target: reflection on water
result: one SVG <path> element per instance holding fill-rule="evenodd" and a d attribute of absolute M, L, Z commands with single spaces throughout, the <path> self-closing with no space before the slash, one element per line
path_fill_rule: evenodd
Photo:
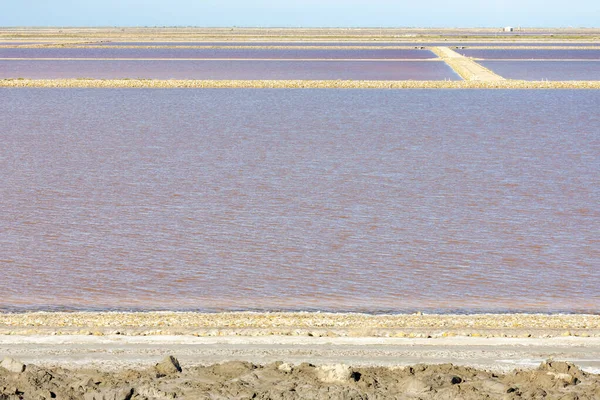
<path fill-rule="evenodd" d="M 0 307 L 122 307 L 182 309 L 214 309 L 443 310 L 599 311 L 600 191 L 599 91 L 410 90 L 320 90 L 0 89 L 0 168 L 3 178 L 0 187 Z"/>

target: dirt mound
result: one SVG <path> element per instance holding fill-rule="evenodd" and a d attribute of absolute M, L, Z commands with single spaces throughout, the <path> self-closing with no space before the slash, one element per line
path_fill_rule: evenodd
<path fill-rule="evenodd" d="M 530 399 L 544 398 L 553 399 L 587 399 L 600 398 L 600 376 L 583 372 L 573 364 L 557 361 L 546 361 L 536 370 L 517 370 L 504 375 L 450 364 L 434 365 L 418 365 L 401 368 L 376 367 L 356 368 L 341 364 L 315 366 L 306 362 L 296 366 L 279 362 L 265 365 L 234 361 L 203 367 L 181 368 L 176 358 L 169 356 L 155 366 L 146 369 L 103 372 L 88 369 L 68 370 L 61 368 L 44 368 L 29 364 L 21 368 L 16 359 L 4 364 L 19 366 L 11 370 L 0 367 L 0 400 L 27 399 L 80 399 L 91 400 L 170 399 L 174 398 L 207 399 L 231 398 L 284 399 L 306 398 L 317 399 L 343 398 L 348 399 L 383 398 L 397 399 Z"/>

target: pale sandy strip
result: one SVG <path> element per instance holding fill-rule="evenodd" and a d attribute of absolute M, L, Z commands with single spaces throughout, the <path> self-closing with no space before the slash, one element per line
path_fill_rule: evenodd
<path fill-rule="evenodd" d="M 112 312 L 37 312 L 33 313 L 10 313 L 0 314 L 0 334 L 79 334 L 96 335 L 112 334 L 143 335 L 185 334 L 200 336 L 240 335 L 253 336 L 275 335 L 342 336 L 385 336 L 404 337 L 489 336 L 523 337 L 534 336 L 600 336 L 600 316 L 581 314 L 568 315 L 522 314 L 433 315 L 423 314 L 379 315 L 348 313 L 287 313 L 283 312 L 265 313 L 243 312 L 221 313 L 171 312 L 134 312 L 130 313 Z"/>
<path fill-rule="evenodd" d="M 447 47 L 434 47 L 430 50 L 437 55 L 461 77 L 467 81 L 479 81 L 490 82 L 503 81 L 506 79 L 499 75 L 475 62 L 475 61 L 460 54 Z"/>
<path fill-rule="evenodd" d="M 0 58 L 0 60 L 9 61 L 75 61 L 79 60 L 96 61 L 308 61 L 312 62 L 317 61 L 335 61 L 354 62 L 359 61 L 380 62 L 385 61 L 402 62 L 425 61 L 441 61 L 441 58 L 415 59 L 386 59 L 364 58 L 351 59 L 321 58 L 85 58 L 81 57 L 65 58 L 58 57 L 54 58 Z"/>
<path fill-rule="evenodd" d="M 189 335 L 162 335 L 140 336 L 110 335 L 103 336 L 61 335 L 0 335 L 0 352 L 23 362 L 40 366 L 58 366 L 76 369 L 93 367 L 103 370 L 112 370 L 124 368 L 146 368 L 154 365 L 166 355 L 171 354 L 177 356 L 185 369 L 197 365 L 206 365 L 234 360 L 242 360 L 263 364 L 279 361 L 283 361 L 296 365 L 306 361 L 317 365 L 341 363 L 354 366 L 401 366 L 421 363 L 432 364 L 451 363 L 501 371 L 512 370 L 517 365 L 521 368 L 537 368 L 544 359 L 560 356 L 561 360 L 574 362 L 583 369 L 597 373 L 600 369 L 600 338 L 588 337 L 516 338 L 443 337 L 435 338 L 344 337 L 278 336 L 228 336 L 196 337 Z"/>
<path fill-rule="evenodd" d="M 23 88 L 27 87 L 48 88 L 283 88 L 320 88 L 349 89 L 600 89 L 600 81 L 532 81 L 510 80 L 486 81 L 372 81 L 364 80 L 168 80 L 136 79 L 113 79 L 107 80 L 93 79 L 24 79 L 0 79 L 0 87 Z"/>

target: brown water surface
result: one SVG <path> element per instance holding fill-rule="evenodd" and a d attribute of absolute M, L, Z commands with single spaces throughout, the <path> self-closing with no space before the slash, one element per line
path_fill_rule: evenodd
<path fill-rule="evenodd" d="M 600 91 L 551 90 L 324 90 L 0 89 L 0 309 L 35 308 L 295 309 L 375 311 L 437 310 L 442 311 L 600 311 L 600 203 Z"/>

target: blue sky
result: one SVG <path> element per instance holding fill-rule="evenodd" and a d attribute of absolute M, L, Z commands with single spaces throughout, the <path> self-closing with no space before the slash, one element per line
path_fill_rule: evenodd
<path fill-rule="evenodd" d="M 189 26 L 266 26 L 317 27 L 321 26 L 348 27 L 364 26 L 409 27 L 494 27 L 507 25 L 537 27 L 600 27 L 600 0 L 545 1 L 541 0 L 424 0 L 420 1 L 384 0 L 304 0 L 300 1 L 250 0 L 20 0 L 0 0 L 0 26 Z"/>

